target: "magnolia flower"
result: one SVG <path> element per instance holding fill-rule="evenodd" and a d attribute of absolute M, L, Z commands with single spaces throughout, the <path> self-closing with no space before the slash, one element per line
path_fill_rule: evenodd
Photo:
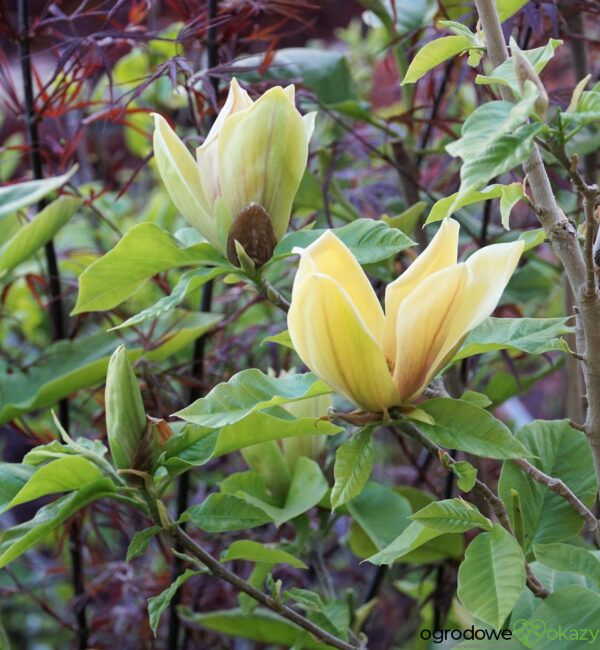
<path fill-rule="evenodd" d="M 289 333 L 296 351 L 308 367 L 347 399 L 366 411 L 377 412 L 412 402 L 420 395 L 431 380 L 452 358 L 469 332 L 493 312 L 517 264 L 523 249 L 522 241 L 487 246 L 472 254 L 466 262 L 457 263 L 459 223 L 446 218 L 426 249 L 404 273 L 385 289 L 385 315 L 367 277 L 350 251 L 332 232 L 327 231 L 306 249 L 296 251 L 302 256 L 294 282 L 288 320 Z"/>
<path fill-rule="evenodd" d="M 162 116 L 155 114 L 154 153 L 158 169 L 172 201 L 187 221 L 223 254 L 227 254 L 229 233 L 239 215 L 245 215 L 243 228 L 247 231 L 253 220 L 267 221 L 259 224 L 259 229 L 269 228 L 274 244 L 282 237 L 288 226 L 292 203 L 307 164 L 308 144 L 313 131 L 315 112 L 302 117 L 295 107 L 295 86 L 271 88 L 254 103 L 245 90 L 233 78 L 226 102 L 213 125 L 205 141 L 196 151 L 196 161 Z M 231 251 L 233 242 L 228 244 Z"/>

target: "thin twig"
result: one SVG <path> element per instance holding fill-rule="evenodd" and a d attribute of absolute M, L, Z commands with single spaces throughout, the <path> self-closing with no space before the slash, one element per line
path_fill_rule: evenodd
<path fill-rule="evenodd" d="M 537 482 L 545 486 L 550 490 L 563 498 L 574 508 L 587 524 L 590 530 L 594 532 L 596 542 L 600 545 L 600 523 L 589 508 L 581 501 L 561 479 L 549 476 L 525 459 L 512 459 L 513 462 L 526 472 L 527 475 Z"/>
<path fill-rule="evenodd" d="M 222 579 L 230 584 L 239 591 L 246 594 L 261 604 L 310 633 L 317 640 L 340 650 L 358 650 L 359 646 L 348 643 L 336 637 L 303 616 L 288 606 L 270 596 L 265 594 L 240 577 L 230 571 L 187 534 L 180 526 L 175 525 L 168 531 L 178 545 L 200 561 L 207 567 L 211 574 Z"/>
<path fill-rule="evenodd" d="M 429 450 L 431 454 L 438 458 L 443 466 L 451 469 L 456 462 L 444 449 L 426 437 L 416 426 L 409 422 L 395 423 L 395 430 L 408 436 Z M 514 532 L 504 503 L 482 480 L 476 479 L 473 491 L 488 503 L 501 525 L 513 536 Z M 529 588 L 537 597 L 544 598 L 548 596 L 549 592 L 537 579 L 533 574 L 527 562 L 525 566 L 527 576 L 526 581 Z"/>

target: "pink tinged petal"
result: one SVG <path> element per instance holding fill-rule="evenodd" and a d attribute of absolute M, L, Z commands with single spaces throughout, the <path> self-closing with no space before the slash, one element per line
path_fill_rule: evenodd
<path fill-rule="evenodd" d="M 203 193 L 197 166 L 191 154 L 163 117 L 157 114 L 153 114 L 155 122 L 153 140 L 154 154 L 158 170 L 171 199 L 179 211 L 189 223 L 199 231 L 210 243 L 219 249 L 219 243 L 215 233 L 214 223 L 209 213 L 205 197 Z"/>
<path fill-rule="evenodd" d="M 400 277 L 387 286 L 385 297 L 385 307 L 386 319 L 384 335 L 384 348 L 387 358 L 393 361 L 396 357 L 396 340 L 397 320 L 401 303 L 414 288 L 430 275 L 441 269 L 456 264 L 457 259 L 459 224 L 455 220 L 448 218 L 443 221 L 436 234 L 427 247 Z"/>
<path fill-rule="evenodd" d="M 317 273 L 309 273 L 299 280 L 295 280 L 291 307 L 288 316 L 288 326 L 291 339 L 298 354 L 307 366 L 340 394 L 364 410 L 378 412 L 399 403 L 399 397 L 395 389 L 384 355 L 378 344 L 372 337 L 361 316 L 344 290 L 333 278 Z"/>
<path fill-rule="evenodd" d="M 248 109 L 231 115 L 225 122 L 220 134 L 218 155 L 221 191 L 232 215 L 236 215 L 252 201 L 261 204 L 270 215 L 276 238 L 280 240 L 287 229 L 291 214 L 292 203 L 306 167 L 308 152 L 308 141 L 303 119 L 281 87 L 275 87 L 268 91 Z"/>
<path fill-rule="evenodd" d="M 348 297 L 354 307 L 360 315 L 372 338 L 379 343 L 383 334 L 384 320 L 384 314 L 378 299 L 365 273 L 351 252 L 340 239 L 328 230 L 321 235 L 318 239 L 305 249 L 301 250 L 297 249 L 293 252 L 299 252 L 301 258 L 294 286 L 302 280 L 305 275 L 315 272 L 325 275 L 336 281 Z"/>
<path fill-rule="evenodd" d="M 211 210 L 215 200 L 221 193 L 221 186 L 219 174 L 218 149 L 218 141 L 220 132 L 227 118 L 231 115 L 249 108 L 253 103 L 247 92 L 239 86 L 237 81 L 234 77 L 230 83 L 230 87 L 227 99 L 223 107 L 219 113 L 203 144 L 196 149 L 196 157 L 200 173 L 202 188 L 210 210 Z"/>
<path fill-rule="evenodd" d="M 424 279 L 402 302 L 397 321 L 397 348 L 394 372 L 394 381 L 398 391 L 405 402 L 415 399 L 427 385 L 435 373 L 434 363 L 445 346 L 457 315 L 460 311 L 468 279 L 468 271 L 465 263 L 456 265 L 440 270 Z"/>

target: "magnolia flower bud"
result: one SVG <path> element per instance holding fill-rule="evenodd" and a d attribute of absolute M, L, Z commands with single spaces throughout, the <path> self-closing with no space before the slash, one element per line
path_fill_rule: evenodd
<path fill-rule="evenodd" d="M 234 243 L 237 238 L 257 265 L 263 264 L 270 256 L 275 244 L 287 231 L 293 201 L 306 167 L 309 143 L 314 127 L 314 112 L 302 117 L 295 106 L 294 86 L 270 88 L 255 103 L 233 78 L 227 100 L 203 144 L 197 149 L 195 159 L 162 116 L 155 114 L 154 153 L 159 172 L 172 201 L 187 221 L 193 226 L 218 250 L 232 261 L 236 259 Z"/>
<path fill-rule="evenodd" d="M 114 464 L 119 469 L 129 469 L 133 467 L 138 446 L 146 431 L 146 417 L 142 399 L 137 380 L 127 354 L 125 346 L 121 345 L 113 354 L 110 359 L 107 373 L 105 397 L 106 422 L 108 441 Z"/>

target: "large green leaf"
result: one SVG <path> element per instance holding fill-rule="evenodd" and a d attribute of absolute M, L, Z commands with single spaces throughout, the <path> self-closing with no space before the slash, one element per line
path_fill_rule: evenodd
<path fill-rule="evenodd" d="M 473 43 L 471 39 L 465 35 L 454 35 L 450 36 L 445 36 L 428 42 L 419 50 L 411 62 L 401 84 L 415 83 L 429 71 L 444 61 L 464 52 L 473 47 Z"/>
<path fill-rule="evenodd" d="M 496 523 L 490 532 L 481 533 L 469 545 L 458 573 L 458 596 L 465 608 L 472 614 L 498 630 L 503 624 L 515 605 L 525 585 L 526 576 L 523 552 L 513 536 Z"/>
<path fill-rule="evenodd" d="M 496 84 L 509 86 L 517 97 L 520 93 L 520 88 L 516 76 L 513 59 L 510 57 L 497 67 L 488 75 L 477 75 L 475 80 L 477 84 Z M 563 43 L 562 40 L 551 38 L 545 46 L 529 50 L 523 50 L 522 53 L 529 61 L 532 65 L 535 71 L 540 74 L 547 64 L 553 58 L 555 49 Z M 509 2 L 516 0 L 505 0 Z"/>
<path fill-rule="evenodd" d="M 46 495 L 76 490 L 83 488 L 101 478 L 102 474 L 97 466 L 83 457 L 74 455 L 67 455 L 39 467 L 32 475 L 27 482 L 6 507 L 10 508 Z"/>
<path fill-rule="evenodd" d="M 379 565 L 384 564 L 390 564 L 422 546 L 431 540 L 439 536 L 443 533 L 434 529 L 430 528 L 417 521 L 411 523 L 398 537 L 387 546 L 377 553 L 368 558 L 369 562 Z"/>
<path fill-rule="evenodd" d="M 477 527 L 487 530 L 491 529 L 492 524 L 475 506 L 461 499 L 455 498 L 431 503 L 412 515 L 411 519 L 420 523 L 433 530 L 444 533 L 450 532 L 455 533 L 462 533 Z"/>
<path fill-rule="evenodd" d="M 193 625 L 199 625 L 208 629 L 237 638 L 247 639 L 271 646 L 279 646 L 289 648 L 296 647 L 305 650 L 326 650 L 332 647 L 316 641 L 300 628 L 278 615 L 267 609 L 257 608 L 250 614 L 243 613 L 241 609 L 235 609 L 202 613 L 193 612 L 187 608 L 181 607 L 179 611 L 182 620 Z"/>
<path fill-rule="evenodd" d="M 305 563 L 286 551 L 251 540 L 237 540 L 230 545 L 220 556 L 220 561 L 225 562 L 237 560 L 243 560 L 257 563 L 278 564 L 286 564 L 295 568 L 306 569 Z"/>
<path fill-rule="evenodd" d="M 110 355 L 124 341 L 112 333 L 98 333 L 93 335 L 72 340 L 60 341 L 49 346 L 38 360 L 25 371 L 0 375 L 0 424 L 29 411 L 50 406 L 81 389 L 95 386 L 105 378 Z M 172 329 L 156 330 L 153 342 L 154 348 L 145 352 L 139 346 L 128 349 L 129 358 L 133 361 L 142 355 L 150 361 L 158 361 L 167 358 L 183 347 L 191 343 L 200 335 L 214 326 L 222 317 L 218 315 L 207 313 L 177 315 L 177 327 Z"/>
<path fill-rule="evenodd" d="M 457 200 L 468 192 L 482 188 L 489 180 L 510 170 L 524 162 L 531 152 L 534 138 L 544 127 L 540 123 L 530 124 L 526 123 L 537 99 L 537 90 L 532 82 L 527 82 L 523 99 L 514 104 L 506 101 L 492 101 L 479 106 L 464 122 L 461 131 L 461 138 L 447 145 L 446 149 L 450 155 L 461 158 L 463 162 L 461 169 L 461 186 Z"/>
<path fill-rule="evenodd" d="M 200 243 L 187 246 L 182 245 L 177 239 L 153 223 L 141 223 L 131 228 L 112 250 L 94 262 L 81 274 L 78 298 L 72 314 L 94 311 L 102 311 L 114 308 L 129 297 L 150 278 L 156 274 L 174 267 L 195 265 L 222 266 L 226 262 L 208 243 Z"/>
<path fill-rule="evenodd" d="M 296 464 L 284 505 L 280 508 L 264 500 L 246 492 L 239 491 L 235 494 L 265 512 L 273 521 L 276 526 L 280 526 L 287 521 L 291 520 L 315 506 L 320 502 L 327 493 L 329 486 L 318 464 L 313 460 L 306 457 L 300 457 Z"/>
<path fill-rule="evenodd" d="M 506 425 L 487 411 L 471 403 L 462 400 L 447 398 L 436 398 L 420 404 L 419 407 L 433 418 L 434 424 L 419 421 L 418 426 L 431 440 L 444 447 L 461 450 L 480 456 L 499 459 L 532 457 L 532 453 L 518 440 L 514 437 Z"/>
<path fill-rule="evenodd" d="M 181 432 L 169 440 L 165 447 L 163 464 L 172 472 L 176 473 L 190 467 L 204 464 L 213 458 L 263 442 L 310 434 L 320 434 L 331 435 L 341 432 L 342 428 L 330 422 L 316 418 L 294 418 L 282 409 L 277 409 L 277 416 L 263 411 L 253 412 L 240 420 L 216 430 L 196 425 L 186 425 Z"/>
<path fill-rule="evenodd" d="M 35 180 L 3 186 L 0 190 L 0 218 L 33 204 L 37 202 L 45 196 L 65 184 L 72 176 L 76 171 L 77 167 L 75 166 L 70 171 L 63 175 L 40 180 Z"/>
<path fill-rule="evenodd" d="M 93 501 L 111 495 L 114 491 L 114 485 L 110 479 L 101 478 L 85 487 L 63 497 L 40 509 L 34 518 L 4 531 L 0 537 L 0 568 L 4 567 L 46 536 L 46 534 L 59 526 L 76 512 Z"/>
<path fill-rule="evenodd" d="M 259 508 L 248 503 L 245 499 L 229 494 L 210 494 L 200 505 L 190 507 L 181 517 L 185 520 L 190 520 L 201 530 L 211 533 L 217 533 L 235 530 L 243 530 L 263 525 L 271 521 L 271 517 Z"/>
<path fill-rule="evenodd" d="M 27 223 L 7 242 L 0 248 L 0 276 L 10 271 L 26 260 L 51 239 L 67 222 L 75 213 L 81 204 L 81 199 L 73 197 L 61 197 L 48 205 L 31 221 Z"/>
<path fill-rule="evenodd" d="M 328 104 L 335 104 L 356 98 L 356 89 L 345 57 L 342 53 L 330 49 L 316 48 L 285 48 L 277 51 L 267 67 L 263 66 L 264 55 L 245 56 L 233 62 L 237 77 L 252 82 L 268 79 L 284 80 L 287 85 L 292 79 L 298 79 L 306 87 L 313 91 L 321 102 Z"/>
<path fill-rule="evenodd" d="M 560 337 L 574 332 L 574 327 L 567 324 L 570 318 L 498 318 L 490 317 L 469 333 L 463 345 L 452 360 L 456 361 L 477 354 L 503 349 L 524 352 L 531 354 L 541 354 L 556 350 L 565 350 L 565 343 Z"/>
<path fill-rule="evenodd" d="M 112 329 L 116 330 L 159 318 L 177 307 L 191 294 L 200 287 L 216 277 L 232 270 L 230 267 L 212 267 L 191 270 L 183 273 L 169 295 L 161 298 L 155 303 Z"/>
<path fill-rule="evenodd" d="M 27 482 L 35 470 L 32 466 L 26 464 L 16 463 L 8 463 L 2 462 L 0 465 L 0 511 L 4 510 L 16 495 Z"/>
<path fill-rule="evenodd" d="M 361 492 L 370 476 L 374 463 L 372 432 L 372 428 L 366 428 L 354 434 L 337 449 L 334 467 L 334 475 L 335 481 L 331 495 L 331 507 L 335 509 L 357 496 Z"/>
<path fill-rule="evenodd" d="M 288 375 L 277 378 L 271 377 L 254 368 L 239 372 L 227 382 L 219 384 L 209 392 L 207 396 L 199 399 L 176 414 L 180 418 L 192 423 L 211 428 L 223 427 L 239 421 L 251 413 L 279 405 L 332 392 L 331 388 L 311 373 Z"/>
<path fill-rule="evenodd" d="M 569 585 L 557 590 L 539 603 L 528 619 L 519 619 L 512 621 L 513 637 L 522 641 L 519 647 L 535 648 L 535 650 L 581 650 L 581 648 L 597 648 L 600 643 L 598 624 L 600 617 L 600 594 L 579 585 Z"/>
<path fill-rule="evenodd" d="M 572 429 L 567 420 L 549 421 L 537 420 L 519 429 L 516 437 L 536 456 L 531 462 L 539 469 L 549 475 L 563 480 L 576 495 L 590 508 L 593 504 L 597 489 L 591 454 L 583 433 Z M 507 505 L 508 513 L 513 519 L 511 488 L 519 493 L 524 522 L 525 547 L 528 553 L 534 544 L 559 542 L 574 536 L 581 528 L 583 520 L 566 500 L 532 479 L 513 463 L 506 461 L 503 466 L 499 482 L 499 493 Z"/>
<path fill-rule="evenodd" d="M 402 250 L 413 246 L 414 242 L 401 231 L 396 228 L 392 228 L 383 221 L 379 221 L 363 218 L 341 227 L 330 230 L 352 251 L 360 264 L 371 264 L 388 258 Z M 306 229 L 286 234 L 274 250 L 274 257 L 290 255 L 295 247 L 306 248 L 326 231 L 321 229 Z"/>
<path fill-rule="evenodd" d="M 589 578 L 600 587 L 600 561 L 589 551 L 584 548 L 562 543 L 553 543 L 549 544 L 534 544 L 533 547 L 534 554 L 538 561 L 556 570 L 574 572 Z"/>

